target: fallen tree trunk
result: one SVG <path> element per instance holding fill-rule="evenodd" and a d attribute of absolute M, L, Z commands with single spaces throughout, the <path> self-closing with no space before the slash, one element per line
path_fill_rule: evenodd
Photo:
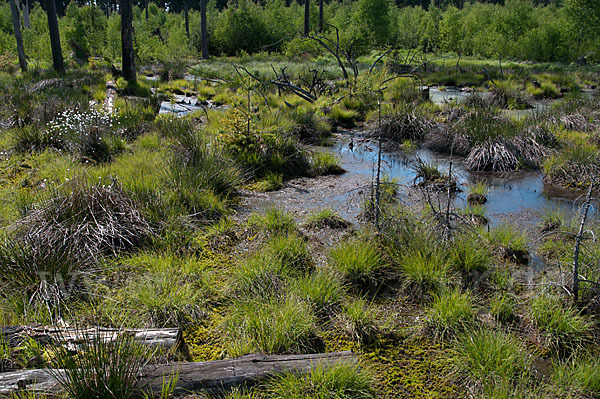
<path fill-rule="evenodd" d="M 171 348 L 179 345 L 181 350 L 185 344 L 179 328 L 159 329 L 122 329 L 98 327 L 84 328 L 62 327 L 30 326 L 7 326 L 5 327 L 0 327 L 0 334 L 14 347 L 21 345 L 28 337 L 42 343 L 56 342 L 64 344 L 69 350 L 77 350 L 78 345 L 82 342 L 92 340 L 101 340 L 105 342 L 112 342 L 121 334 L 131 335 L 138 343 L 150 346 L 159 346 L 165 348 Z"/>
<path fill-rule="evenodd" d="M 165 380 L 172 376 L 176 376 L 175 392 L 186 392 L 206 390 L 211 391 L 226 389 L 241 385 L 251 385 L 261 380 L 282 372 L 306 373 L 315 367 L 330 367 L 335 364 L 356 364 L 357 358 L 351 351 L 302 355 L 267 355 L 253 354 L 231 359 L 203 362 L 194 362 L 153 366 L 147 366 L 141 374 L 139 382 L 140 389 L 147 392 L 160 392 Z M 36 369 L 4 373 L 0 373 L 0 395 L 10 395 L 21 390 L 38 393 L 58 393 L 61 388 L 55 376 L 64 371 L 58 370 L 49 371 L 42 369 Z"/>

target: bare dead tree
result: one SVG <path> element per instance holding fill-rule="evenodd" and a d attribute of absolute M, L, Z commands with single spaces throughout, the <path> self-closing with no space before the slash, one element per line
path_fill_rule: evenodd
<path fill-rule="evenodd" d="M 335 41 L 326 36 L 321 34 L 311 35 L 307 35 L 308 39 L 314 40 L 333 56 L 336 60 L 342 72 L 344 79 L 351 85 L 350 77 L 343 61 L 347 62 L 352 70 L 354 81 L 358 76 L 359 72 L 358 67 L 358 62 L 355 57 L 354 50 L 355 41 L 353 40 L 349 43 L 345 45 L 341 45 L 338 27 L 330 24 L 326 24 L 334 29 L 336 33 L 336 39 Z"/>
<path fill-rule="evenodd" d="M 576 305 L 579 298 L 579 285 L 580 281 L 579 270 L 579 258 L 581 243 L 583 238 L 585 225 L 587 218 L 590 205 L 592 197 L 592 193 L 594 186 L 594 182 L 591 182 L 587 193 L 583 209 L 583 215 L 580 224 L 578 233 L 575 240 L 575 244 L 573 260 L 572 292 L 573 296 L 573 300 Z"/>
<path fill-rule="evenodd" d="M 294 94 L 307 101 L 313 103 L 317 100 L 317 96 L 296 84 L 294 83 L 286 72 L 286 67 L 281 68 L 280 74 L 277 72 L 273 66 L 271 66 L 276 78 L 272 80 L 268 83 L 270 83 L 276 86 L 280 89 L 288 90 Z"/>

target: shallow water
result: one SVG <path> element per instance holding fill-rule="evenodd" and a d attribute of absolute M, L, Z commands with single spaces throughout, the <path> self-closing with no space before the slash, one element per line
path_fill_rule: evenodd
<path fill-rule="evenodd" d="M 503 173 L 470 172 L 466 170 L 463 159 L 435 153 L 425 149 L 419 149 L 413 152 L 389 151 L 382 152 L 382 172 L 397 181 L 399 185 L 409 188 L 413 185 L 416 173 L 412 166 L 417 158 L 436 164 L 441 171 L 448 173 L 450 162 L 452 162 L 452 174 L 462 192 L 456 195 L 454 206 L 463 208 L 467 206 L 468 184 L 484 181 L 490 186 L 485 207 L 485 215 L 492 226 L 507 222 L 517 223 L 527 229 L 534 228 L 540 221 L 540 217 L 549 209 L 562 209 L 568 216 L 578 212 L 581 202 L 551 195 L 545 189 L 540 171 L 523 171 Z M 357 144 L 356 133 L 346 131 L 330 150 L 341 157 L 342 165 L 349 173 L 371 179 L 377 160 L 376 143 L 365 142 Z M 354 144 L 353 149 L 349 148 L 350 139 Z"/>

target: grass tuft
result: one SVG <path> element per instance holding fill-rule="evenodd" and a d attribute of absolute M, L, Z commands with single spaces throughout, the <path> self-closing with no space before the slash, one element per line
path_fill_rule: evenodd
<path fill-rule="evenodd" d="M 457 337 L 461 333 L 468 330 L 473 327 L 476 321 L 476 311 L 474 306 L 471 292 L 462 292 L 458 289 L 446 290 L 439 295 L 435 295 L 432 303 L 427 313 L 428 317 L 426 325 L 427 330 L 437 339 L 444 340 Z"/>
<path fill-rule="evenodd" d="M 298 399 L 321 398 L 358 399 L 370 399 L 376 397 L 371 377 L 364 371 L 354 365 L 344 364 L 340 364 L 328 368 L 318 367 L 312 368 L 307 374 L 285 373 L 273 378 L 269 383 L 267 387 L 268 397 L 275 399 Z"/>
<path fill-rule="evenodd" d="M 386 265 L 379 248 L 371 242 L 356 239 L 343 242 L 330 252 L 331 264 L 336 271 L 339 272 L 344 280 L 355 287 L 361 290 L 371 290 L 377 287 L 383 278 Z"/>

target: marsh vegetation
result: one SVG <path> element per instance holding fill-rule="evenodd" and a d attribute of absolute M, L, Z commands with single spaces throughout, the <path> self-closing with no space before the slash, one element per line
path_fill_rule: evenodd
<path fill-rule="evenodd" d="M 30 70 L 18 74 L 12 49 L 0 61 L 0 368 L 1 372 L 40 368 L 66 369 L 57 376 L 65 398 L 99 397 L 130 398 L 141 395 L 139 383 L 145 365 L 228 359 L 254 353 L 291 355 L 353 350 L 359 362 L 312 368 L 309 373 L 283 373 L 231 390 L 189 393 L 186 397 L 259 398 L 373 398 L 377 397 L 586 398 L 599 396 L 600 247 L 597 196 L 600 191 L 600 101 L 595 92 L 599 76 L 594 66 L 510 61 L 502 57 L 573 61 L 590 48 L 584 43 L 552 54 L 550 37 L 563 44 L 576 36 L 575 0 L 559 8 L 512 0 L 504 6 L 478 3 L 459 8 L 384 7 L 378 11 L 401 21 L 419 21 L 419 41 L 388 20 L 385 31 L 369 23 L 370 3 L 361 0 L 356 5 L 326 4 L 331 26 L 302 38 L 287 38 L 284 16 L 297 24 L 298 5 L 240 3 L 235 7 L 210 9 L 210 51 L 223 56 L 199 61 L 200 33 L 185 34 L 182 15 L 150 5 L 148 18 L 135 6 L 137 79 L 123 79 L 113 65 L 119 54 L 117 14 L 105 18 L 98 7 L 69 5 L 59 20 L 65 37 L 78 43 L 86 65 L 74 66 L 75 55 L 66 56 L 67 72 L 48 72 L 50 49 L 33 33 L 45 31 L 42 8 L 34 7 L 25 40 Z M 183 353 L 147 347 L 124 333 L 111 341 L 86 340 L 75 348 L 30 338 L 14 342 L 5 331 L 15 325 L 133 328 L 178 328 L 187 347 Z M 177 375 L 165 376 L 163 390 L 146 396 L 176 397 Z M 473 18 L 485 14 L 491 25 L 477 30 Z M 384 49 L 391 37 L 412 50 Z M 361 22 L 349 27 L 342 22 L 358 15 Z M 535 53 L 532 46 L 541 36 L 545 47 Z M 0 43 L 5 43 L 7 28 L 0 23 Z M 272 53 L 259 52 L 261 46 L 273 43 Z M 192 27 L 201 13 L 189 11 Z M 508 38 L 506 48 L 499 45 L 500 32 Z M 0 17 L 8 13 L 8 5 L 0 5 Z M 515 25 L 526 16 L 522 32 Z M 585 33 L 597 42 L 598 33 Z"/>

